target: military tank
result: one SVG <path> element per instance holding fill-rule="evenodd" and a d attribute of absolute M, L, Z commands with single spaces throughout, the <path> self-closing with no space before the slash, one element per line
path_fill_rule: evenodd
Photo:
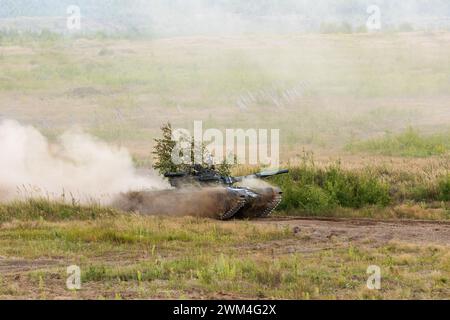
<path fill-rule="evenodd" d="M 217 198 L 217 203 L 220 203 L 221 211 L 214 214 L 219 220 L 228 220 L 233 218 L 242 219 L 260 218 L 270 215 L 276 208 L 282 200 L 282 192 L 280 188 L 271 186 L 268 184 L 263 184 L 259 186 L 246 186 L 246 182 L 288 173 L 288 170 L 281 170 L 261 172 L 252 175 L 235 177 L 222 175 L 213 167 L 206 167 L 199 165 L 195 165 L 185 172 L 170 172 L 165 174 L 165 177 L 169 179 L 170 184 L 176 189 L 183 189 L 187 188 L 201 190 L 207 189 L 210 190 L 208 197 Z"/>

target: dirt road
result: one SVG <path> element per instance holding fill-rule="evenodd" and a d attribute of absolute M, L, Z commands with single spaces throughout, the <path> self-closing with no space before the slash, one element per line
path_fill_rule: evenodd
<path fill-rule="evenodd" d="M 369 244 L 373 246 L 383 245 L 390 241 L 398 241 L 416 244 L 432 244 L 450 246 L 450 221 L 396 220 L 383 220 L 340 218 L 307 218 L 285 217 L 273 217 L 257 221 L 254 223 L 263 224 L 275 224 L 282 228 L 287 228 L 300 236 L 307 237 L 317 243 L 326 243 L 331 246 L 335 243 L 353 243 L 356 245 L 359 243 Z"/>

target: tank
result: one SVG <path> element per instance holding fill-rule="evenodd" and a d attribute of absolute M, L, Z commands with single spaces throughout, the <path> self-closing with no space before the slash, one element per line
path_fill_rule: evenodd
<path fill-rule="evenodd" d="M 252 175 L 235 177 L 222 175 L 213 167 L 208 168 L 198 165 L 194 165 L 186 172 L 165 173 L 165 177 L 169 179 L 170 184 L 177 189 L 191 188 L 214 190 L 209 193 L 209 197 L 217 198 L 221 211 L 214 214 L 219 220 L 227 220 L 235 218 L 240 219 L 249 219 L 266 217 L 272 213 L 282 200 L 282 193 L 281 189 L 265 183 L 255 186 L 246 186 L 245 181 L 257 179 L 263 179 L 274 176 L 288 173 L 288 170 L 281 170 L 261 172 Z"/>

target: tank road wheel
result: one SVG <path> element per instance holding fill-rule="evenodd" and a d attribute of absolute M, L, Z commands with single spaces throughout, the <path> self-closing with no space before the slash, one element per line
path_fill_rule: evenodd
<path fill-rule="evenodd" d="M 269 216 L 278 206 L 281 203 L 282 199 L 282 195 L 280 194 L 276 195 L 275 194 L 273 201 L 269 204 L 267 206 L 258 216 L 260 218 L 264 218 Z"/>
<path fill-rule="evenodd" d="M 257 188 L 255 189 L 251 189 L 252 193 L 256 194 L 256 197 L 250 198 L 244 206 L 235 216 L 236 218 L 245 219 L 250 219 L 266 217 L 272 213 L 276 208 L 282 200 L 282 191 L 278 188 Z"/>
<path fill-rule="evenodd" d="M 237 212 L 246 204 L 246 202 L 245 198 L 240 198 L 237 203 L 227 211 L 219 216 L 219 219 L 222 220 L 228 220 L 234 217 Z"/>

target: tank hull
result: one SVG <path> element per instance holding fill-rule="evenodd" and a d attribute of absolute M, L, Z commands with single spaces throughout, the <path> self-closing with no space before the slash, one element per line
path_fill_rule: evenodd
<path fill-rule="evenodd" d="M 277 208 L 280 203 L 282 199 L 282 193 L 281 189 L 274 187 L 268 187 L 264 188 L 253 188 L 250 190 L 258 196 L 251 198 L 247 200 L 245 205 L 236 213 L 235 218 L 247 219 L 267 217 Z"/>
<path fill-rule="evenodd" d="M 281 200 L 281 189 L 272 187 L 264 188 L 222 187 L 217 187 L 197 188 L 177 189 L 161 191 L 150 191 L 132 192 L 120 195 L 113 203 L 114 207 L 126 211 L 150 215 L 181 216 L 187 215 L 192 216 L 216 218 L 220 220 L 241 219 L 253 219 L 267 216 L 271 214 Z"/>

